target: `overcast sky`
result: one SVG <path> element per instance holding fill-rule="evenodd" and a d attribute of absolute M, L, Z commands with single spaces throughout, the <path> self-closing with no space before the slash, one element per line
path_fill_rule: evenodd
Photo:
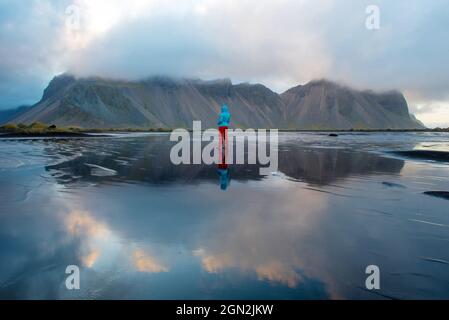
<path fill-rule="evenodd" d="M 405 94 L 412 112 L 428 126 L 449 126 L 449 2 L 445 0 L 391 0 L 381 1 L 367 0 L 189 0 L 179 1 L 157 0 L 0 0 L 0 110 L 37 102 L 46 86 L 53 76 L 65 72 L 81 76 L 97 75 L 116 78 L 137 79 L 156 74 L 184 77 L 217 78 L 230 78 L 235 82 L 259 82 L 279 92 L 317 78 L 329 78 L 358 88 L 379 90 L 398 89 Z M 380 10 L 379 29 L 370 30 L 366 26 L 367 14 L 366 7 L 375 4 Z"/>

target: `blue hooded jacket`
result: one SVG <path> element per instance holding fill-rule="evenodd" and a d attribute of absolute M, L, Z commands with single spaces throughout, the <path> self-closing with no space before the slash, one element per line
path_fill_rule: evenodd
<path fill-rule="evenodd" d="M 221 112 L 219 116 L 218 123 L 217 121 L 218 126 L 229 126 L 230 121 L 231 117 L 230 113 L 229 113 L 227 105 L 223 105 L 221 108 Z"/>

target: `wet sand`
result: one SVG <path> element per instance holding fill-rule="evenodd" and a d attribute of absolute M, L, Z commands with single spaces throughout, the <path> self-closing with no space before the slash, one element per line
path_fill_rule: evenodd
<path fill-rule="evenodd" d="M 388 299 L 449 298 L 449 219 L 446 194 L 449 189 L 449 166 L 445 163 L 392 153 L 420 149 L 445 151 L 449 144 L 449 136 L 444 134 L 380 133 L 340 133 L 337 139 L 325 133 L 280 133 L 279 170 L 268 176 L 259 176 L 259 165 L 229 165 L 230 185 L 221 191 L 217 165 L 173 165 L 169 159 L 170 148 L 169 135 L 118 135 L 113 138 L 9 140 L 0 141 L 0 265 L 0 298 L 19 299 L 334 299 Z M 374 292 L 365 289 L 365 268 L 372 264 L 379 266 L 381 273 L 381 290 Z M 69 291 L 64 286 L 66 265 L 81 266 L 81 290 Z"/>

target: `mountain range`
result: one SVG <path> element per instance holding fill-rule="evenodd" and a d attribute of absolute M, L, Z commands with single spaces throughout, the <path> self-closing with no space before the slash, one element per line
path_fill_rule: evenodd
<path fill-rule="evenodd" d="M 10 122 L 8 121 L 12 120 L 17 117 L 21 114 L 25 113 L 27 111 L 32 107 L 30 106 L 24 106 L 26 105 L 15 108 L 3 110 L 0 110 L 0 124 Z"/>
<path fill-rule="evenodd" d="M 204 128 L 216 126 L 216 120 L 222 104 L 228 104 L 232 117 L 232 126 L 243 128 L 269 128 L 315 130 L 332 129 L 421 129 L 425 126 L 415 119 L 409 112 L 407 103 L 403 95 L 397 91 L 392 91 L 379 93 L 367 90 L 363 91 L 357 90 L 326 80 L 318 80 L 294 87 L 281 94 L 276 93 L 263 85 L 246 83 L 234 84 L 228 79 L 205 81 L 197 79 L 179 79 L 159 76 L 137 81 L 114 80 L 96 77 L 77 78 L 67 73 L 53 78 L 44 91 L 42 98 L 37 104 L 13 117 L 9 122 L 29 124 L 36 121 L 61 126 L 79 126 L 85 128 L 175 128 L 180 127 L 191 128 L 193 120 L 201 120 Z"/>

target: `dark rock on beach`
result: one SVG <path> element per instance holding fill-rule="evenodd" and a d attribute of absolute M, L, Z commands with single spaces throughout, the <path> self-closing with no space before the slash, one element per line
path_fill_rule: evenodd
<path fill-rule="evenodd" d="M 387 187 L 396 188 L 407 188 L 403 185 L 399 184 L 390 182 L 384 182 L 386 181 L 382 182 L 383 185 Z"/>
<path fill-rule="evenodd" d="M 449 200 L 449 192 L 445 191 L 425 191 L 424 194 L 436 197 L 441 198 L 448 200 Z"/>

